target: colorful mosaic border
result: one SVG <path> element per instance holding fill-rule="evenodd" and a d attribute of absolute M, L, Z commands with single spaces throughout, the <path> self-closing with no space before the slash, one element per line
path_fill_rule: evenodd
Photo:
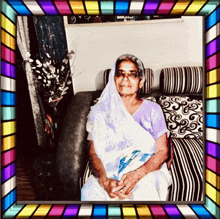
<path fill-rule="evenodd" d="M 220 13 L 219 0 L 129 0 L 109 0 L 105 1 L 85 0 L 52 0 L 2 0 L 1 5 L 1 83 L 2 142 L 1 167 L 1 173 L 2 193 L 1 204 L 2 218 L 21 218 L 53 216 L 71 217 L 76 216 L 80 217 L 107 218 L 136 218 L 140 217 L 151 218 L 220 218 L 220 154 L 220 66 Z M 206 92 L 205 96 L 206 108 L 206 184 L 205 205 L 114 205 L 71 204 L 67 205 L 33 204 L 20 205 L 16 204 L 16 179 L 15 144 L 16 123 L 15 119 L 16 90 L 15 86 L 16 78 L 15 69 L 16 15 L 71 15 L 73 14 L 100 15 L 151 15 L 155 14 L 162 15 L 192 15 L 205 16 L 205 41 L 206 73 Z"/>

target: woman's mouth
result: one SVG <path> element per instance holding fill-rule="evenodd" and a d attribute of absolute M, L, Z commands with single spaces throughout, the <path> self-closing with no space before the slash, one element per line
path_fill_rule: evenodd
<path fill-rule="evenodd" d="M 132 86 L 128 85 L 120 85 L 121 88 L 130 88 Z"/>

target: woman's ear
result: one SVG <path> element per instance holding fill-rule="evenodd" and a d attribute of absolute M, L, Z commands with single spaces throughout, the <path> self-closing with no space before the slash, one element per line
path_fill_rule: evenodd
<path fill-rule="evenodd" d="M 145 81 L 145 77 L 144 77 L 140 80 L 139 85 L 140 90 L 143 86 Z"/>

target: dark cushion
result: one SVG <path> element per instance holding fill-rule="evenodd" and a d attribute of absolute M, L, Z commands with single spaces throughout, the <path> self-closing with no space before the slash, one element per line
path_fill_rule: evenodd
<path fill-rule="evenodd" d="M 94 99 L 100 96 L 100 92 L 82 92 L 76 94 L 71 101 L 67 110 L 63 123 L 62 127 L 62 131 L 58 142 L 57 159 L 57 164 L 59 176 L 60 190 L 60 200 L 81 200 L 80 193 L 80 187 L 79 180 L 83 175 L 85 171 L 86 166 L 88 159 L 88 153 L 89 149 L 88 145 L 86 128 L 87 116 L 90 110 L 90 106 L 91 106 Z"/>

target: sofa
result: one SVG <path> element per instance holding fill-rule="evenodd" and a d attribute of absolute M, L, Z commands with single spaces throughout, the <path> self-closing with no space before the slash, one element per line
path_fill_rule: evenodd
<path fill-rule="evenodd" d="M 203 156 L 204 152 L 203 135 L 203 86 L 204 76 L 202 66 L 191 66 L 189 67 L 175 67 L 162 69 L 160 73 L 160 88 L 156 90 L 152 90 L 154 75 L 152 69 L 145 69 L 145 73 L 146 81 L 139 94 L 141 98 L 156 102 L 160 105 L 163 111 L 167 126 L 170 131 L 169 142 L 170 157 L 169 158 L 172 162 L 170 169 L 173 181 L 172 185 L 169 188 L 169 195 L 166 201 L 181 202 L 185 202 L 204 201 L 204 160 Z M 72 201 L 80 201 L 80 190 L 91 173 L 89 162 L 89 144 L 87 140 L 86 123 L 90 107 L 96 103 L 102 91 L 89 91 L 87 92 L 80 92 L 75 95 L 68 106 L 67 112 L 64 118 L 62 129 L 59 140 L 56 156 L 56 162 L 58 173 L 57 185 L 59 186 L 59 200 Z M 107 84 L 110 68 L 104 71 L 103 81 L 104 85 Z"/>

